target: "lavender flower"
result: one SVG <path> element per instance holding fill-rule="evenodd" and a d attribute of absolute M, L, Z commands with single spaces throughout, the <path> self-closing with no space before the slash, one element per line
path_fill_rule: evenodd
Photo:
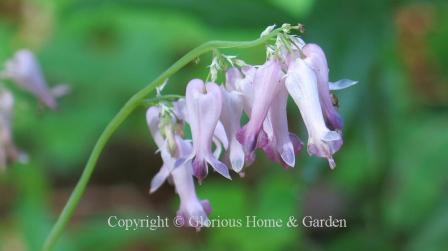
<path fill-rule="evenodd" d="M 28 91 L 34 95 L 44 104 L 51 109 L 55 109 L 57 105 L 56 97 L 65 95 L 69 91 L 69 87 L 66 85 L 60 85 L 56 86 L 52 89 L 49 88 L 44 78 L 40 67 L 32 52 L 28 50 L 19 50 L 14 56 L 13 58 L 6 62 L 5 71 L 1 73 L 1 77 L 11 79 L 20 87 Z"/>
<path fill-rule="evenodd" d="M 248 156 L 253 155 L 256 145 L 258 136 L 269 109 L 269 107 L 276 96 L 281 86 L 280 80 L 283 75 L 279 61 L 275 60 L 269 60 L 256 71 L 254 82 L 253 86 L 254 90 L 252 107 L 249 121 L 237 134 L 237 139 L 243 146 L 244 151 Z"/>
<path fill-rule="evenodd" d="M 226 130 L 221 121 L 218 121 L 213 134 L 212 142 L 214 143 L 215 149 L 212 154 L 217 158 L 221 155 L 222 149 L 227 150 L 229 146 L 228 137 L 227 139 Z M 173 111 L 176 117 L 188 123 L 190 122 L 186 106 L 186 101 L 182 98 L 177 101 L 173 102 Z M 183 158 L 185 159 L 180 159 L 176 165 L 179 165 L 188 160 L 187 158 Z"/>
<path fill-rule="evenodd" d="M 204 84 L 203 80 L 195 79 L 188 82 L 186 93 L 186 104 L 193 141 L 193 152 L 189 159 L 193 159 L 193 173 L 200 181 L 204 179 L 208 172 L 207 163 L 209 163 L 213 168 L 215 170 L 226 178 L 231 179 L 227 166 L 216 158 L 211 151 L 212 138 L 220 116 L 222 107 L 222 98 L 220 88 L 214 83 L 210 83 Z"/>
<path fill-rule="evenodd" d="M 288 69 L 285 85 L 289 93 L 297 105 L 299 109 L 307 129 L 309 137 L 308 142 L 308 150 L 309 154 L 327 158 L 332 169 L 336 166 L 332 156 L 342 145 L 342 139 L 339 133 L 329 130 L 326 125 L 322 113 L 322 109 L 320 104 L 317 80 L 317 77 L 315 73 L 302 58 L 298 58 L 293 62 L 291 63 Z"/>
<path fill-rule="evenodd" d="M 0 89 L 0 170 L 3 170 L 7 167 L 8 163 L 17 161 L 22 162 L 27 162 L 27 157 L 25 153 L 20 152 L 14 143 L 12 136 L 11 121 L 12 111 L 13 113 L 14 98 L 11 92 L 5 89 Z"/>
<path fill-rule="evenodd" d="M 287 110 L 286 110 L 288 95 L 286 88 L 282 85 L 277 96 L 272 103 L 269 109 L 268 115 L 263 124 L 263 130 L 260 142 L 261 147 L 270 159 L 281 164 L 285 167 L 295 167 L 295 156 L 300 150 L 303 144 L 297 136 L 288 131 Z"/>
<path fill-rule="evenodd" d="M 331 95 L 329 91 L 329 81 L 328 76 L 329 72 L 325 55 L 322 49 L 318 45 L 314 44 L 306 44 L 303 48 L 303 52 L 306 56 L 305 60 L 308 65 L 314 72 L 316 74 L 318 87 L 319 96 L 324 118 L 328 127 L 333 130 L 342 130 L 343 126 L 343 121 L 336 109 L 333 105 Z"/>

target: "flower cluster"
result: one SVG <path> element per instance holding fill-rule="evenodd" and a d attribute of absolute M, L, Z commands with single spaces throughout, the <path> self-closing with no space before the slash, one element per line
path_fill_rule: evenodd
<path fill-rule="evenodd" d="M 146 118 L 149 128 L 161 154 L 164 164 L 152 181 L 150 191 L 153 192 L 170 176 L 181 199 L 178 215 L 184 218 L 188 225 L 198 228 L 206 225 L 210 206 L 207 201 L 199 200 L 195 191 L 193 175 L 200 183 L 207 175 L 209 166 L 224 177 L 231 179 L 229 169 L 241 174 L 246 166 L 250 165 L 254 162 L 256 149 L 262 149 L 268 158 L 286 168 L 294 167 L 296 155 L 304 145 L 297 135 L 289 131 L 287 117 L 287 104 L 289 95 L 298 107 L 308 133 L 307 149 L 309 154 L 328 159 L 331 170 L 336 166 L 333 156 L 341 147 L 343 143 L 342 137 L 343 121 L 335 105 L 331 90 L 343 89 L 357 82 L 349 80 L 341 80 L 334 83 L 329 83 L 329 71 L 325 54 L 319 46 L 311 43 L 307 44 L 297 36 L 288 34 L 291 27 L 287 27 L 285 31 L 278 34 L 274 43 L 267 45 L 267 59 L 265 63 L 257 66 L 249 65 L 232 56 L 216 55 L 210 67 L 211 81 L 193 79 L 187 84 L 185 97 L 172 102 L 162 102 L 148 109 Z M 217 73 L 225 68 L 225 81 L 221 84 L 216 83 Z M 191 139 L 184 139 L 184 123 L 188 123 L 191 133 Z M 241 125 L 241 119 L 244 114 L 250 118 L 245 125 Z M 271 33 L 274 27 L 269 27 L 261 36 Z"/>
<path fill-rule="evenodd" d="M 49 88 L 38 63 L 32 52 L 25 49 L 23 49 L 16 52 L 12 58 L 6 61 L 4 70 L 0 72 L 0 80 L 10 80 L 20 88 L 27 91 L 37 97 L 42 104 L 51 109 L 57 109 L 57 104 L 56 98 L 65 95 L 69 92 L 69 86 L 64 84 L 57 85 L 51 89 Z M 13 113 L 14 97 L 12 93 L 0 81 L 0 170 L 5 168 L 9 162 L 19 161 L 24 163 L 28 157 L 16 147 L 12 139 L 11 118 Z"/>

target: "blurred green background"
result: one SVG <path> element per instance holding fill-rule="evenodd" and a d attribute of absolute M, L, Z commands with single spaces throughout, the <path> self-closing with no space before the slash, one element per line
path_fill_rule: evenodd
<path fill-rule="evenodd" d="M 70 82 L 73 92 L 63 99 L 57 112 L 43 111 L 33 97 L 7 83 L 15 92 L 14 135 L 17 145 L 31 156 L 30 164 L 17 164 L 0 174 L 0 251 L 38 250 L 77 181 L 92 147 L 103 128 L 129 97 L 153 79 L 187 51 L 203 42 L 214 39 L 233 40 L 253 40 L 267 25 L 300 22 L 306 26 L 305 41 L 319 43 L 327 53 L 331 79 L 349 78 L 361 81 L 357 86 L 338 93 L 341 113 L 345 120 L 344 147 L 335 156 L 338 167 L 331 172 L 324 159 L 310 158 L 303 149 L 294 170 L 285 170 L 269 161 L 259 153 L 257 162 L 248 169 L 244 179 L 236 178 L 230 182 L 213 173 L 198 189 L 200 197 L 209 199 L 213 209 L 211 218 L 239 218 L 249 215 L 269 218 L 337 216 L 347 219 L 348 228 L 294 229 L 212 228 L 196 233 L 193 229 L 174 229 L 127 231 L 108 228 L 106 222 L 110 215 L 133 217 L 151 215 L 174 216 L 179 203 L 172 186 L 165 184 L 154 196 L 148 194 L 150 180 L 162 164 L 147 130 L 143 107 L 134 113 L 113 138 L 100 159 L 86 193 L 56 250 L 125 250 L 129 251 L 152 250 L 377 250 L 448 250 L 448 40 L 448 5 L 447 1 L 359 0 L 336 1 L 299 0 L 0 0 L 0 65 L 19 48 L 30 48 L 35 52 L 50 83 Z M 210 57 L 204 56 L 198 64 L 192 63 L 172 78 L 165 92 L 181 94 L 188 79 L 206 76 Z M 263 47 L 245 50 L 225 51 L 255 64 L 262 63 L 265 55 Z M 289 124 L 303 139 L 307 139 L 298 111 L 290 102 Z"/>

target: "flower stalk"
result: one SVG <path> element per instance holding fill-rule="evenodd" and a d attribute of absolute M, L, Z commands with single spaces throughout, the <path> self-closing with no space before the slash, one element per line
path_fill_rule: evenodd
<path fill-rule="evenodd" d="M 165 81 L 189 63 L 195 60 L 200 56 L 208 52 L 219 49 L 238 48 L 249 48 L 263 45 L 282 32 L 282 28 L 278 28 L 255 40 L 249 41 L 209 41 L 193 49 L 178 60 L 164 72 L 154 80 L 131 97 L 108 124 L 98 139 L 89 157 L 81 176 L 70 197 L 53 227 L 46 240 L 43 247 L 42 251 L 48 251 L 52 250 L 56 242 L 61 235 L 72 216 L 80 200 L 86 189 L 87 185 L 96 166 L 97 161 L 105 146 L 113 134 L 118 128 L 129 116 L 132 112 L 144 102 L 145 104 L 145 99 L 159 87 L 165 83 Z"/>

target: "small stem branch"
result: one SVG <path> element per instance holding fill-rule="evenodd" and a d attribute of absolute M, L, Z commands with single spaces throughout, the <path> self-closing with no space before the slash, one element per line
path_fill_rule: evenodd
<path fill-rule="evenodd" d="M 184 98 L 184 96 L 178 95 L 161 95 L 163 96 L 159 96 L 152 98 L 143 100 L 141 103 L 142 105 L 146 106 L 150 106 L 155 105 L 162 101 L 170 101 L 178 99 Z"/>
<path fill-rule="evenodd" d="M 126 119 L 142 102 L 142 101 L 167 79 L 181 69 L 190 62 L 203 54 L 215 49 L 238 48 L 249 48 L 264 44 L 279 33 L 281 29 L 276 29 L 268 35 L 252 41 L 211 41 L 203 44 L 193 49 L 177 61 L 157 78 L 130 98 L 127 102 L 109 123 L 105 129 L 101 134 L 92 151 L 80 178 L 69 199 L 52 229 L 45 242 L 42 251 L 50 251 L 62 233 L 73 214 L 84 192 L 96 165 L 98 159 L 107 142 L 116 130 Z"/>

